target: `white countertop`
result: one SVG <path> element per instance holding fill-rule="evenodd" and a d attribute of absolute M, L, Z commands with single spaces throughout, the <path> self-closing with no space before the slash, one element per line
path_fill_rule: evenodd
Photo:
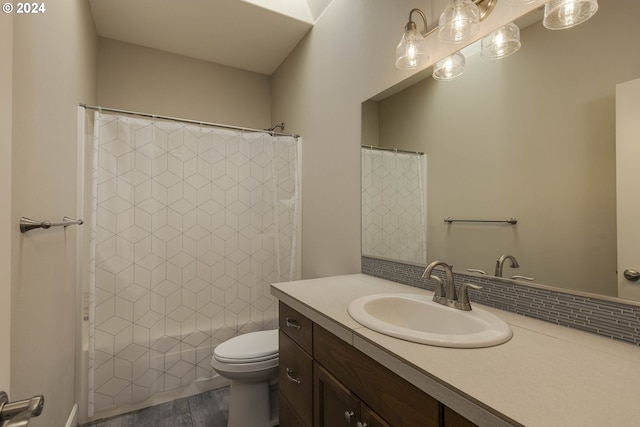
<path fill-rule="evenodd" d="M 273 284 L 270 291 L 274 296 L 362 351 L 446 405 L 478 424 L 491 426 L 519 424 L 527 426 L 640 426 L 640 347 L 480 305 L 484 309 L 497 315 L 511 326 L 513 338 L 500 346 L 474 349 L 451 349 L 412 343 L 384 335 L 365 328 L 350 317 L 347 311 L 348 304 L 358 297 L 380 293 L 432 293 L 420 289 L 361 274 L 357 274 Z"/>

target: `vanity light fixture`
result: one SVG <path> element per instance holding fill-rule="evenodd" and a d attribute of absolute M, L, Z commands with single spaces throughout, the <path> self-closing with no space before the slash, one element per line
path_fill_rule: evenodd
<path fill-rule="evenodd" d="M 432 75 L 435 80 L 451 80 L 463 74 L 465 66 L 465 56 L 460 52 L 456 52 L 456 53 L 437 62 L 434 66 Z"/>
<path fill-rule="evenodd" d="M 597 0 L 552 0 L 545 5 L 543 22 L 543 26 L 548 29 L 555 30 L 560 30 L 570 28 L 576 26 L 592 17 L 596 12 L 598 8 Z"/>
<path fill-rule="evenodd" d="M 515 5 L 526 5 L 532 3 L 537 0 L 506 0 L 506 4 L 517 6 Z"/>
<path fill-rule="evenodd" d="M 506 57 L 516 52 L 521 47 L 520 36 L 520 29 L 515 23 L 511 22 L 484 37 L 481 42 L 481 56 L 490 59 L 498 59 Z"/>
<path fill-rule="evenodd" d="M 427 20 L 425 14 L 419 9 L 415 8 L 410 11 L 409 20 L 405 27 L 405 31 L 399 44 L 396 49 L 396 60 L 395 64 L 397 68 L 404 69 L 411 69 L 421 67 L 429 57 L 423 47 L 424 37 L 428 36 L 427 29 Z M 424 33 L 419 32 L 415 23 L 412 19 L 413 12 L 419 14 L 422 18 L 424 26 Z"/>
<path fill-rule="evenodd" d="M 415 8 L 410 11 L 409 19 L 401 40 L 396 49 L 396 67 L 402 69 L 411 69 L 418 68 L 426 63 L 428 56 L 423 45 L 424 38 L 439 29 L 439 39 L 455 43 L 464 43 L 477 34 L 480 22 L 486 18 L 496 5 L 497 0 L 452 0 L 440 17 L 439 25 L 428 31 L 426 15 L 419 9 Z M 423 32 L 418 31 L 417 26 L 412 17 L 414 13 L 420 14 L 423 22 Z"/>
<path fill-rule="evenodd" d="M 479 32 L 479 23 L 485 19 L 495 6 L 496 0 L 451 0 L 447 7 L 440 16 L 439 21 L 439 39 L 451 43 L 462 43 L 468 41 Z"/>

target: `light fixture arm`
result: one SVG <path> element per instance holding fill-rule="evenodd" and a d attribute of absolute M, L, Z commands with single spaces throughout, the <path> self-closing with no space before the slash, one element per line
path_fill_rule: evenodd
<path fill-rule="evenodd" d="M 405 31 L 415 30 L 418 28 L 412 18 L 413 13 L 418 13 L 421 17 L 423 21 L 424 29 L 421 33 L 424 37 L 426 37 L 437 29 L 437 27 L 429 31 L 426 29 L 428 28 L 427 23 L 427 19 L 424 13 L 418 8 L 415 8 L 410 11 L 409 20 L 405 27 Z"/>
<path fill-rule="evenodd" d="M 420 15 L 423 21 L 424 28 L 421 33 L 425 38 L 439 29 L 438 25 L 428 31 L 427 19 L 424 13 L 418 8 L 415 8 L 410 11 L 409 16 L 409 20 L 405 27 L 405 31 L 418 30 L 416 25 L 412 18 L 414 12 Z M 473 0 L 473 3 L 479 8 L 480 14 L 480 21 L 482 21 L 492 12 L 496 5 L 497 0 Z"/>

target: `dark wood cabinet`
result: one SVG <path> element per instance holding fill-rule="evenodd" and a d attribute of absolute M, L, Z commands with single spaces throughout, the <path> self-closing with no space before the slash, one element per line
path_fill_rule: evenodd
<path fill-rule="evenodd" d="M 319 427 L 392 427 L 365 404 L 350 390 L 341 383 L 319 364 L 315 361 L 314 366 L 314 392 L 316 396 L 314 403 L 314 426 Z"/>
<path fill-rule="evenodd" d="M 475 427 L 473 423 L 453 411 L 354 347 L 313 322 L 285 304 L 280 303 L 280 427 Z"/>
<path fill-rule="evenodd" d="M 279 396 L 280 426 L 313 427 L 313 374 L 312 343 L 312 322 L 308 319 L 289 307 L 281 303 L 280 308 L 279 357 Z"/>
<path fill-rule="evenodd" d="M 446 427 L 478 427 L 478 426 L 462 416 L 456 412 L 445 406 L 443 406 L 443 426 Z"/>
<path fill-rule="evenodd" d="M 288 426 L 293 427 L 306 426 L 310 425 L 299 417 L 297 413 L 290 405 L 286 399 L 283 399 L 281 394 L 279 401 L 279 426 L 285 427 Z"/>
<path fill-rule="evenodd" d="M 387 423 L 377 414 L 366 405 L 363 403 L 361 403 L 361 415 L 362 423 L 359 427 L 392 427 Z"/>
<path fill-rule="evenodd" d="M 279 373 L 279 383 L 280 395 L 293 410 L 301 421 L 303 426 L 312 427 L 313 393 L 313 362 L 312 357 L 301 348 L 290 338 L 280 330 L 279 337 L 279 362 L 280 366 Z"/>
<path fill-rule="evenodd" d="M 355 427 L 357 422 L 361 420 L 360 401 L 357 396 L 337 380 L 320 365 L 316 362 L 314 365 L 314 391 L 315 395 L 314 404 L 314 426 L 319 427 L 350 427 Z"/>
<path fill-rule="evenodd" d="M 344 385 L 355 394 L 389 424 L 398 427 L 439 427 L 440 417 L 439 402 L 355 348 L 324 329 L 318 326 L 314 330 L 314 360 L 323 366 Z"/>
<path fill-rule="evenodd" d="M 305 316 L 285 304 L 281 303 L 279 305 L 279 328 L 307 353 L 312 355 L 313 331 L 313 322 Z"/>

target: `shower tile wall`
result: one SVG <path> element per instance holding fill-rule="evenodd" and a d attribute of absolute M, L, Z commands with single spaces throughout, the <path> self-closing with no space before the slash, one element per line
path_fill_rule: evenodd
<path fill-rule="evenodd" d="M 94 336 L 92 340 L 94 353 L 90 363 L 94 370 L 93 387 L 89 399 L 96 412 L 125 403 L 140 401 L 157 392 L 181 387 L 214 376 L 210 363 L 213 347 L 238 333 L 277 327 L 277 305 L 267 290 L 270 282 L 290 279 L 296 224 L 295 200 L 297 196 L 295 138 L 276 144 L 269 135 L 251 134 L 126 117 L 103 115 L 96 117 L 97 175 Z M 276 225 L 285 231 L 280 235 Z"/>

